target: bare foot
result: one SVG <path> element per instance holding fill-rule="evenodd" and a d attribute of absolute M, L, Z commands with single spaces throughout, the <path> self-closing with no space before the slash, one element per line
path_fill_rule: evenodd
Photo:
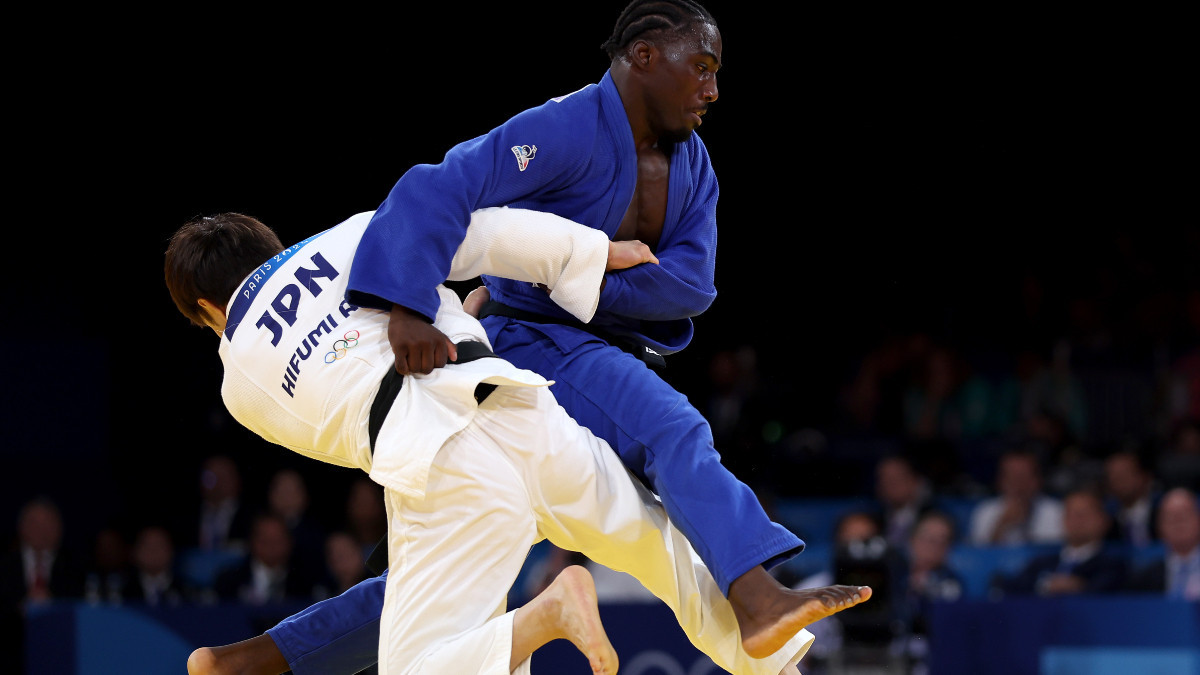
<path fill-rule="evenodd" d="M 872 592 L 870 587 L 838 585 L 799 590 L 788 589 L 777 582 L 760 567 L 738 578 L 731 586 L 729 597 L 739 624 L 743 648 L 752 658 L 764 658 L 776 652 L 803 628 L 821 619 L 868 600 Z"/>
<path fill-rule="evenodd" d="M 567 639 L 579 649 L 587 659 L 595 675 L 616 675 L 619 660 L 606 634 L 599 615 L 596 592 L 591 574 L 583 566 L 573 565 L 565 568 L 545 590 L 518 611 L 517 624 L 514 628 L 514 653 L 524 631 L 529 631 L 526 635 L 542 634 L 538 640 L 541 644 L 557 638 Z M 519 614 L 527 611 L 524 617 Z"/>

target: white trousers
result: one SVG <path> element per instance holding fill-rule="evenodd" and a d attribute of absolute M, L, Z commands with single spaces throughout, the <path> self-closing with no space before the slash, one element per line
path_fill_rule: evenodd
<path fill-rule="evenodd" d="M 770 658 L 753 659 L 744 652 L 732 608 L 686 539 L 669 522 L 657 499 L 628 473 L 611 447 L 570 418 L 545 387 L 499 387 L 481 406 L 476 419 L 438 452 L 423 499 L 417 500 L 386 489 L 390 566 L 380 627 L 379 668 L 381 675 L 508 674 L 512 642 L 512 612 L 506 612 L 507 595 L 533 545 L 545 538 L 560 548 L 581 552 L 599 564 L 631 574 L 672 609 L 689 640 L 719 666 L 734 674 L 777 675 L 788 663 L 796 663 L 813 642 L 810 632 L 802 631 Z M 529 673 L 529 659 L 514 672 Z"/>

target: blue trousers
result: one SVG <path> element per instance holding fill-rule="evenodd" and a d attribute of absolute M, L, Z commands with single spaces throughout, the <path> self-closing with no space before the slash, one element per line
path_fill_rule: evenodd
<path fill-rule="evenodd" d="M 286 660 L 294 675 L 352 675 L 377 663 L 378 659 L 379 625 L 383 604 L 387 571 L 381 575 L 366 579 L 337 596 L 321 601 L 286 619 L 267 631 Z"/>
<path fill-rule="evenodd" d="M 671 521 L 687 537 L 726 596 L 733 581 L 759 564 L 769 569 L 801 552 L 806 544 L 795 535 L 770 519 L 755 493 L 722 465 L 707 421 L 691 403 L 636 357 L 587 333 L 567 326 L 530 324 L 502 316 L 488 316 L 482 321 L 497 354 L 519 367 L 531 370 L 556 383 L 550 388 L 561 406 L 580 424 L 608 442 L 619 455 L 624 465 L 660 497 Z"/>

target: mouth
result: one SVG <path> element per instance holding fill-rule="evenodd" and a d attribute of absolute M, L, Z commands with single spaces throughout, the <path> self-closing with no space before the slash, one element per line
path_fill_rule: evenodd
<path fill-rule="evenodd" d="M 706 113 L 706 109 L 700 109 L 693 111 L 689 114 L 694 118 L 695 125 L 699 126 L 703 123 L 702 116 Z"/>

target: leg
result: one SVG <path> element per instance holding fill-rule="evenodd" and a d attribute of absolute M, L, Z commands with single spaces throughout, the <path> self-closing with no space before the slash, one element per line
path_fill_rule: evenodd
<path fill-rule="evenodd" d="M 769 654 L 749 654 L 733 636 L 739 635 L 739 623 L 732 606 L 680 531 L 674 527 L 652 493 L 633 478 L 606 444 L 573 421 L 546 390 L 502 387 L 479 407 L 478 428 L 496 438 L 514 457 L 512 464 L 524 470 L 540 532 L 560 548 L 580 551 L 599 563 L 634 576 L 673 610 L 682 628 L 694 645 L 729 672 L 776 675 L 806 652 L 812 636 L 794 622 L 786 622 L 776 633 L 788 632 L 786 643 Z"/>
<path fill-rule="evenodd" d="M 714 446 L 708 421 L 683 396 L 638 360 L 619 349 L 594 341 L 571 346 L 569 353 L 535 329 L 497 317 L 488 317 L 484 323 L 497 353 L 514 363 L 555 381 L 552 390 L 559 404 L 581 425 L 613 446 L 624 465 L 659 497 L 668 514 L 702 558 L 724 593 L 728 593 L 733 581 L 761 564 L 770 567 L 800 553 L 805 543 L 777 523 L 772 522 L 754 492 L 727 470 Z"/>
<path fill-rule="evenodd" d="M 517 672 L 528 672 L 528 658 L 522 653 L 514 654 L 515 628 L 524 630 L 528 622 L 544 627 L 546 614 L 555 604 L 547 601 L 541 613 L 523 613 L 518 625 L 516 612 L 505 612 L 507 594 L 538 536 L 523 473 L 513 466 L 510 458 L 472 424 L 452 438 L 439 452 L 429 474 L 423 499 L 415 499 L 390 489 L 384 490 L 389 519 L 389 569 L 380 626 L 379 659 L 380 675 L 464 673 L 508 674 L 517 660 Z M 597 645 L 594 632 L 565 632 L 588 645 Z M 598 651 L 587 654 L 593 662 L 606 663 L 609 658 Z M 561 599 L 574 584 L 560 584 L 555 591 Z M 534 646 L 547 635 L 543 632 L 530 641 Z M 525 643 L 517 643 L 518 649 L 528 649 Z M 579 610 L 565 616 L 580 616 Z"/>
<path fill-rule="evenodd" d="M 266 633 L 250 639 L 224 646 L 199 648 L 192 652 L 187 662 L 188 675 L 279 675 L 289 670 L 288 664 L 272 639 Z"/>
<path fill-rule="evenodd" d="M 352 674 L 358 672 L 378 662 L 379 621 L 383 603 L 387 572 L 382 575 L 366 579 L 337 596 L 318 602 L 280 622 L 266 632 L 285 659 L 294 675 Z"/>

